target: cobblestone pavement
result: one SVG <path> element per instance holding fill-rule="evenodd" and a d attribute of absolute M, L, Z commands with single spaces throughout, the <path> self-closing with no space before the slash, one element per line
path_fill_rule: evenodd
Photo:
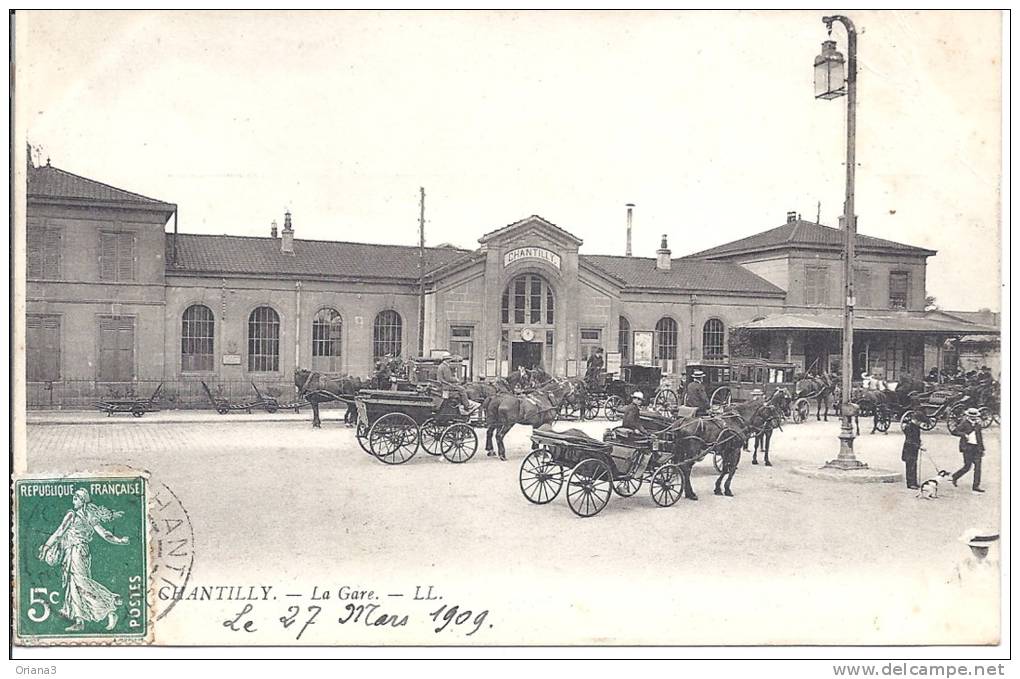
<path fill-rule="evenodd" d="M 125 419 L 115 424 L 28 424 L 29 471 L 87 469 L 117 462 L 147 469 L 176 491 L 195 524 L 196 579 L 221 577 L 235 563 L 250 581 L 357 574 L 375 578 L 438 577 L 447 584 L 452 572 L 463 591 L 499 584 L 507 599 L 492 603 L 522 626 L 521 639 L 537 642 L 563 640 L 563 600 L 576 602 L 581 586 L 600 592 L 588 607 L 569 606 L 580 630 L 607 605 L 615 612 L 607 626 L 580 634 L 580 640 L 659 643 L 816 642 L 888 643 L 893 638 L 916 642 L 967 636 L 941 594 L 934 594 L 966 551 L 957 538 L 969 526 L 997 526 L 1000 495 L 998 428 L 986 432 L 985 495 L 971 493 L 969 476 L 957 489 L 944 480 L 938 501 L 920 500 L 901 484 L 845 484 L 794 475 L 791 468 L 835 458 L 837 421 L 788 425 L 773 438 L 773 467 L 754 466 L 746 453 L 733 483 L 734 499 L 712 495 L 714 472 L 709 461 L 696 466 L 692 481 L 701 498 L 666 509 L 655 507 L 645 486 L 633 499 L 615 497 L 595 519 L 576 519 L 561 497 L 547 506 L 530 505 L 519 492 L 517 473 L 528 446 L 529 427 L 518 427 L 507 437 L 510 461 L 503 463 L 480 452 L 466 464 L 455 466 L 421 452 L 407 464 L 391 468 L 360 450 L 351 431 L 333 418 L 314 431 L 307 420 L 267 420 L 254 415 L 240 421 L 162 422 L 154 418 Z M 895 429 L 887 435 L 863 435 L 856 440 L 858 455 L 873 466 L 898 471 L 902 435 Z M 950 471 L 960 465 L 957 441 L 941 427 L 923 438 L 929 454 L 921 459 L 921 478 L 935 475 L 931 459 Z M 658 601 L 675 608 L 675 625 L 649 630 L 641 626 L 642 607 Z M 608 424 L 595 421 L 579 425 L 597 437 Z M 549 605 L 546 618 L 525 613 L 523 601 L 540 613 Z"/>

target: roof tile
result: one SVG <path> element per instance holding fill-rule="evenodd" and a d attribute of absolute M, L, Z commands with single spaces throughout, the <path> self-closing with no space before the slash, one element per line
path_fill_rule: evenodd
<path fill-rule="evenodd" d="M 45 198 L 76 199 L 135 204 L 153 207 L 162 207 L 173 209 L 174 205 L 79 176 L 49 165 L 37 167 L 29 165 L 27 193 L 29 197 Z"/>
<path fill-rule="evenodd" d="M 656 259 L 648 258 L 601 255 L 580 255 L 581 260 L 593 264 L 598 268 L 623 281 L 627 287 L 722 292 L 742 292 L 781 296 L 785 295 L 783 290 L 739 265 L 729 263 L 685 258 L 671 260 L 671 267 L 668 271 L 656 269 Z"/>

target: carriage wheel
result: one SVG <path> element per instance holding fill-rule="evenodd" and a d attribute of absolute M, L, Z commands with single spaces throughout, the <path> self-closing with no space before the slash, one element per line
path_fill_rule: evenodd
<path fill-rule="evenodd" d="M 622 410 L 625 404 L 621 396 L 615 395 L 614 394 L 607 399 L 604 411 L 606 415 L 607 419 L 612 419 L 617 420 L 622 418 Z"/>
<path fill-rule="evenodd" d="M 471 459 L 477 450 L 478 440 L 475 430 L 466 423 L 454 423 L 445 429 L 440 439 L 438 448 L 444 458 L 450 462 L 457 464 L 465 462 Z"/>
<path fill-rule="evenodd" d="M 272 414 L 277 412 L 279 408 L 279 404 L 274 400 L 268 400 L 264 405 L 265 409 L 267 413 Z"/>
<path fill-rule="evenodd" d="M 613 488 L 616 493 L 622 497 L 630 497 L 637 493 L 643 482 L 639 477 L 628 476 L 614 481 Z"/>
<path fill-rule="evenodd" d="M 139 406 L 134 406 L 131 411 L 132 416 L 138 418 L 142 417 L 145 411 L 143 407 Z"/>
<path fill-rule="evenodd" d="M 592 400 L 587 400 L 582 410 L 582 415 L 584 419 L 593 420 L 599 416 L 600 408 L 598 401 Z"/>
<path fill-rule="evenodd" d="M 924 431 L 932 431 L 936 426 L 938 421 L 938 417 L 932 417 L 922 411 L 914 411 L 919 417 L 921 421 L 919 424 L 920 428 Z"/>
<path fill-rule="evenodd" d="M 369 426 L 360 420 L 356 422 L 356 430 L 355 432 L 356 438 L 360 446 L 366 453 L 373 454 L 368 444 L 368 440 Z"/>
<path fill-rule="evenodd" d="M 803 397 L 796 400 L 791 409 L 791 418 L 794 423 L 802 423 L 806 420 L 810 413 L 810 401 Z"/>
<path fill-rule="evenodd" d="M 888 431 L 891 425 L 891 417 L 889 413 L 883 410 L 877 413 L 874 426 L 876 430 L 884 433 Z"/>
<path fill-rule="evenodd" d="M 223 415 L 227 414 L 229 411 L 229 407 L 224 404 L 219 404 L 215 407 L 218 414 Z"/>
<path fill-rule="evenodd" d="M 965 418 L 965 414 L 966 409 L 962 406 L 958 406 L 951 409 L 946 415 L 946 424 L 950 434 L 956 436 L 960 425 Z"/>
<path fill-rule="evenodd" d="M 561 467 L 552 463 L 552 457 L 548 450 L 540 449 L 529 454 L 522 463 L 519 474 L 519 483 L 522 493 L 529 502 L 540 505 L 550 502 L 558 496 L 563 484 L 563 471 Z"/>
<path fill-rule="evenodd" d="M 402 464 L 414 456 L 419 447 L 418 426 L 414 419 L 406 414 L 397 412 L 384 415 L 377 420 L 369 430 L 368 443 L 372 453 L 382 462 L 393 465 Z"/>
<path fill-rule="evenodd" d="M 557 413 L 557 419 L 561 420 L 572 419 L 576 418 L 578 411 L 576 404 L 565 401 L 560 404 Z"/>
<path fill-rule="evenodd" d="M 682 496 L 683 486 L 683 471 L 679 465 L 673 464 L 667 464 L 659 467 L 654 473 L 650 482 L 650 491 L 654 502 L 659 506 L 666 507 L 674 505 Z"/>
<path fill-rule="evenodd" d="M 435 456 L 440 456 L 439 445 L 439 441 L 443 434 L 445 427 L 438 424 L 434 418 L 429 418 L 419 426 L 421 446 L 428 454 Z"/>
<path fill-rule="evenodd" d="M 567 501 L 571 509 L 576 515 L 584 518 L 594 516 L 604 509 L 608 502 L 612 493 L 612 474 L 608 465 L 603 461 L 596 459 L 586 459 L 577 464 L 571 473 L 567 483 Z"/>
<path fill-rule="evenodd" d="M 654 396 L 652 405 L 660 409 L 668 411 L 674 411 L 679 405 L 679 401 L 677 393 L 671 389 L 660 389 Z"/>
<path fill-rule="evenodd" d="M 730 405 L 732 400 L 732 396 L 730 388 L 727 386 L 721 386 L 714 391 L 710 399 L 710 404 L 713 406 Z"/>
<path fill-rule="evenodd" d="M 724 459 L 721 453 L 714 452 L 713 455 L 713 465 L 717 473 L 722 474 L 724 469 Z"/>

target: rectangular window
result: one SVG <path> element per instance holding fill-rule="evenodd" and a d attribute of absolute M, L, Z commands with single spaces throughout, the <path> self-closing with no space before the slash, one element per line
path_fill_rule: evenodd
<path fill-rule="evenodd" d="M 854 292 L 856 307 L 861 308 L 871 308 L 873 303 L 871 297 L 871 270 L 864 268 L 858 268 L 855 272 Z"/>
<path fill-rule="evenodd" d="M 62 228 L 42 226 L 37 223 L 28 223 L 27 228 L 26 253 L 27 257 L 27 279 L 59 279 L 62 243 Z"/>
<path fill-rule="evenodd" d="M 123 232 L 101 231 L 100 236 L 100 280 L 112 282 L 129 282 L 136 280 L 136 238 L 134 232 Z"/>
<path fill-rule="evenodd" d="M 822 306 L 828 304 L 828 283 L 827 276 L 829 267 L 813 266 L 806 267 L 805 284 L 805 305 L 812 306 Z"/>
<path fill-rule="evenodd" d="M 26 381 L 31 382 L 59 381 L 60 377 L 60 317 L 55 315 L 28 315 L 26 319 L 26 338 L 25 349 L 26 371 Z"/>
<path fill-rule="evenodd" d="M 515 282 L 514 289 L 514 322 L 518 324 L 525 324 L 526 290 L 526 281 L 525 277 L 520 277 Z"/>
<path fill-rule="evenodd" d="M 908 305 L 909 293 L 909 272 L 891 272 L 889 279 L 889 308 L 894 309 L 906 309 Z"/>
<path fill-rule="evenodd" d="M 541 323 L 542 313 L 541 315 L 542 289 L 542 281 L 537 277 L 531 277 L 530 308 L 530 323 L 536 324 Z"/>
<path fill-rule="evenodd" d="M 105 382 L 127 382 L 134 380 L 134 341 L 135 321 L 134 317 L 120 316 L 105 316 L 99 318 L 99 368 L 98 372 L 99 380 Z"/>
<path fill-rule="evenodd" d="M 473 328 L 470 326 L 452 326 L 451 331 L 450 350 L 451 354 L 458 355 L 464 359 L 465 370 L 464 377 L 467 381 L 473 378 Z"/>
<path fill-rule="evenodd" d="M 602 342 L 601 329 L 581 329 L 580 334 L 580 358 L 582 362 L 586 362 L 595 349 L 601 346 Z"/>

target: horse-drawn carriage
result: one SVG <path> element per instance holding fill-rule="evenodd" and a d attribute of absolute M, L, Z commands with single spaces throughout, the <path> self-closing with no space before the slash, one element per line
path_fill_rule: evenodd
<path fill-rule="evenodd" d="M 575 514 L 582 517 L 594 516 L 605 508 L 613 492 L 622 497 L 631 497 L 648 481 L 653 502 L 660 506 L 672 506 L 684 495 L 693 500 L 697 500 L 690 483 L 690 468 L 707 455 L 713 455 L 719 475 L 715 484 L 715 494 L 731 496 L 730 485 L 738 464 L 741 450 L 749 438 L 777 425 L 782 416 L 775 405 L 759 397 L 749 401 L 727 407 L 726 411 L 703 417 L 694 417 L 694 409 L 678 407 L 678 412 L 646 411 L 641 414 L 642 425 L 649 435 L 618 427 L 607 431 L 602 442 L 579 431 L 558 432 L 536 429 L 531 436 L 535 450 L 523 460 L 519 474 L 520 490 L 527 500 L 535 504 L 547 504 L 556 498 L 565 484 L 567 503 Z"/>
<path fill-rule="evenodd" d="M 657 410 L 674 412 L 679 404 L 679 396 L 676 390 L 662 384 L 662 370 L 656 366 L 626 365 L 621 367 L 620 377 L 616 379 L 615 374 L 607 373 L 602 381 L 589 390 L 584 410 L 584 418 L 595 419 L 600 413 L 608 419 L 620 419 L 623 406 L 630 402 L 633 393 L 640 390 L 645 396 L 645 402 Z"/>
<path fill-rule="evenodd" d="M 694 372 L 699 370 L 705 375 L 703 381 L 706 391 L 710 396 L 710 403 L 714 407 L 747 401 L 756 396 L 755 392 L 759 390 L 766 399 L 771 398 L 775 391 L 783 389 L 792 396 L 795 383 L 794 376 L 795 368 L 793 364 L 754 358 L 741 359 L 735 358 L 725 362 L 692 362 L 687 364 L 685 371 L 688 383 L 692 380 Z"/>
<path fill-rule="evenodd" d="M 384 463 L 394 465 L 402 464 L 410 460 L 421 447 L 430 455 L 441 456 L 453 463 L 463 463 L 471 459 L 477 450 L 478 438 L 470 419 L 461 413 L 455 400 L 447 392 L 435 396 L 426 389 L 410 391 L 368 389 L 360 391 L 355 399 L 357 411 L 356 436 L 361 447 Z"/>

